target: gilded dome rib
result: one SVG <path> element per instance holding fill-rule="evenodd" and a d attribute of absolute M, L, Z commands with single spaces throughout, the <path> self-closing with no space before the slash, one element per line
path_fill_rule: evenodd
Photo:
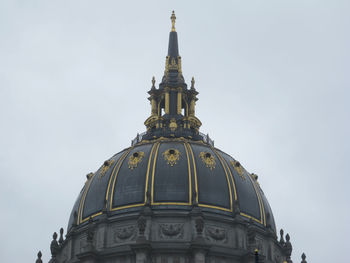
<path fill-rule="evenodd" d="M 121 158 L 121 161 L 119 162 L 117 170 L 115 172 L 112 187 L 110 198 L 110 210 L 113 211 L 118 209 L 114 208 L 113 207 L 113 201 L 115 185 L 118 174 L 119 171 L 121 166 L 126 158 L 126 157 L 134 147 L 130 147 L 126 152 Z"/>
<path fill-rule="evenodd" d="M 151 162 L 154 151 L 155 147 L 156 149 L 157 144 L 153 144 L 149 158 L 148 162 L 146 175 L 145 188 L 145 205 L 147 201 L 152 201 L 147 199 L 150 197 L 148 196 L 149 188 L 149 178 Z"/>
<path fill-rule="evenodd" d="M 232 191 L 231 186 L 228 174 L 225 166 L 223 161 L 219 155 L 213 147 L 211 147 L 212 151 L 215 153 L 219 160 L 225 172 L 226 177 L 228 186 L 229 187 L 230 203 L 230 211 L 233 212 L 233 208 Z M 237 199 L 236 192 L 234 192 L 235 196 L 235 200 Z"/>

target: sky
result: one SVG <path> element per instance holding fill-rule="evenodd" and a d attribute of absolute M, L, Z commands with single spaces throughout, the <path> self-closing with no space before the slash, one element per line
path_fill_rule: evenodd
<path fill-rule="evenodd" d="M 308 262 L 330 262 L 347 263 L 350 244 L 349 168 L 350 154 L 350 93 L 349 88 L 350 48 L 350 2 L 337 0 L 195 1 L 4 1 L 0 3 L 0 202 L 2 210 L 0 218 L 0 254 L 3 262 L 35 262 L 37 252 L 41 249 L 45 263 L 50 259 L 50 245 L 52 233 L 67 225 L 70 212 L 88 173 L 96 171 L 105 160 L 130 145 L 137 132 L 143 132 L 145 128 L 143 123 L 151 112 L 146 92 L 150 89 L 153 75 L 158 84 L 163 74 L 169 34 L 171 10 L 175 10 L 177 18 L 176 22 L 183 73 L 188 85 L 193 75 L 199 92 L 196 113 L 202 123 L 201 131 L 210 135 L 215 141 L 215 146 L 234 157 L 250 172 L 258 174 L 260 184 L 272 208 L 278 230 L 282 228 L 290 234 L 293 247 L 292 261 L 300 263 L 302 251 L 306 253 Z"/>

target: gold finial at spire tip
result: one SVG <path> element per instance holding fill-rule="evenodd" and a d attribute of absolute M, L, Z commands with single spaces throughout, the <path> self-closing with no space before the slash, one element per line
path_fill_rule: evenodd
<path fill-rule="evenodd" d="M 171 31 L 174 32 L 176 32 L 175 27 L 175 22 L 176 18 L 175 13 L 176 12 L 172 11 L 172 14 L 170 18 L 171 18 L 172 27 Z"/>

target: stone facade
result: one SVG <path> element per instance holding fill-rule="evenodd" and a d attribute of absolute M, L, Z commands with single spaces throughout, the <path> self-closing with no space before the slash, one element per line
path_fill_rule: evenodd
<path fill-rule="evenodd" d="M 119 262 L 142 263 L 239 263 L 245 262 L 250 263 L 255 262 L 253 250 L 258 249 L 260 262 L 272 263 L 280 263 L 287 259 L 285 252 L 285 245 L 278 242 L 276 235 L 271 229 L 265 229 L 258 224 L 240 217 L 230 218 L 220 215 L 202 212 L 196 207 L 189 212 L 167 211 L 154 211 L 147 207 L 140 213 L 109 217 L 105 214 L 95 220 L 90 220 L 85 224 L 73 227 L 59 248 L 59 252 L 50 262 L 115 263 Z"/>

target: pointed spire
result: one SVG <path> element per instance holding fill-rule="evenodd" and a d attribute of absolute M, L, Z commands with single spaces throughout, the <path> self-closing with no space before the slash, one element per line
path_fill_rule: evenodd
<path fill-rule="evenodd" d="M 166 57 L 165 69 L 164 76 L 162 81 L 163 85 L 160 86 L 169 86 L 166 84 L 173 84 L 173 85 L 178 87 L 179 83 L 184 84 L 184 80 L 182 75 L 181 62 L 181 58 L 179 55 L 178 40 L 177 33 L 175 30 L 175 21 L 176 17 L 174 11 L 173 12 L 171 17 L 172 25 L 172 29 L 170 33 L 169 34 L 168 53 Z"/>
<path fill-rule="evenodd" d="M 158 89 L 155 86 L 155 78 L 152 79 L 152 86 L 148 94 L 150 95 L 149 99 L 151 103 L 151 115 L 146 119 L 145 124 L 147 128 L 146 134 L 141 135 L 141 140 L 148 139 L 146 140 L 162 137 L 182 137 L 189 138 L 193 140 L 200 140 L 207 142 L 199 131 L 201 124 L 200 120 L 195 115 L 195 106 L 198 93 L 194 87 L 195 82 L 193 77 L 191 84 L 191 89 L 188 89 L 182 74 L 182 69 L 181 56 L 179 55 L 178 38 L 175 28 L 175 24 L 176 18 L 174 10 L 171 16 L 172 29 L 169 34 L 168 52 L 166 57 L 165 70 Z M 132 145 L 139 142 L 138 135 L 132 142 Z"/>

